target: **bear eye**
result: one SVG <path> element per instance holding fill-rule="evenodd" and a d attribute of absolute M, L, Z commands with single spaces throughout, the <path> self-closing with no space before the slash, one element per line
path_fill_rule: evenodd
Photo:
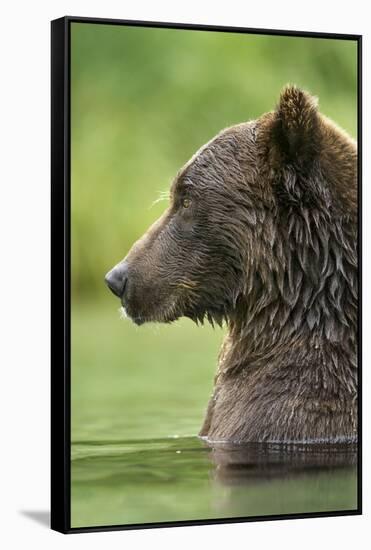
<path fill-rule="evenodd" d="M 183 198 L 185 199 L 182 199 L 182 204 L 183 208 L 189 208 L 192 202 L 191 199 L 187 198 Z"/>

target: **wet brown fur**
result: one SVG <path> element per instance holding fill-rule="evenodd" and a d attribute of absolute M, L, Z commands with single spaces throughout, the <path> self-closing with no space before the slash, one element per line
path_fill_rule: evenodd
<path fill-rule="evenodd" d="M 186 315 L 196 321 L 227 322 L 228 330 L 220 355 L 214 390 L 200 435 L 210 440 L 302 442 L 355 442 L 357 437 L 357 154 L 354 141 L 332 122 L 318 112 L 316 99 L 292 85 L 283 90 L 276 110 L 253 121 L 228 128 L 201 149 L 178 174 L 172 186 L 170 206 L 164 214 L 134 246 L 125 259 L 130 269 L 123 303 L 130 317 L 139 324 L 146 321 L 169 322 Z M 184 209 L 183 198 L 191 199 L 191 205 Z"/>

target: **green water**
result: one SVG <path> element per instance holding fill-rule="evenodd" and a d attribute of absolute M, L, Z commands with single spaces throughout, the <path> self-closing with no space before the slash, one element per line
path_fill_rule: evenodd
<path fill-rule="evenodd" d="M 185 320 L 170 326 L 137 328 L 127 321 L 120 321 L 113 298 L 104 302 L 90 306 L 79 303 L 72 313 L 72 526 L 76 527 L 252 516 L 356 509 L 357 503 L 356 455 L 354 449 L 327 447 L 286 447 L 270 445 L 233 446 L 220 444 L 212 446 L 196 437 L 211 389 L 218 351 L 223 333 L 208 327 L 199 328 Z"/>

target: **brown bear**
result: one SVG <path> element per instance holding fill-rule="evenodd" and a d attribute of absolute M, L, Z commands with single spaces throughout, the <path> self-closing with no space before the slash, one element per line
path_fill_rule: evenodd
<path fill-rule="evenodd" d="M 106 283 L 119 298 L 128 316 L 138 325 L 145 322 L 171 322 L 184 315 L 198 322 L 227 323 L 228 331 L 220 355 L 214 390 L 200 434 L 211 441 L 254 442 L 355 442 L 357 438 L 357 154 L 355 141 L 318 111 L 316 99 L 293 85 L 282 90 L 277 109 L 257 119 L 227 128 L 202 147 L 178 173 L 171 187 L 170 204 L 165 212 L 134 245 L 126 257 L 106 275 Z"/>

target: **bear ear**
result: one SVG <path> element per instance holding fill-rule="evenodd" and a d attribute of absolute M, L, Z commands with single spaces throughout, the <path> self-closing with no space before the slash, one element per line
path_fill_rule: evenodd
<path fill-rule="evenodd" d="M 278 161 L 291 164 L 304 165 L 313 161 L 319 149 L 319 115 L 317 107 L 317 99 L 306 92 L 290 84 L 282 90 L 279 102 L 273 117 L 273 123 L 271 135 L 273 149 Z"/>

